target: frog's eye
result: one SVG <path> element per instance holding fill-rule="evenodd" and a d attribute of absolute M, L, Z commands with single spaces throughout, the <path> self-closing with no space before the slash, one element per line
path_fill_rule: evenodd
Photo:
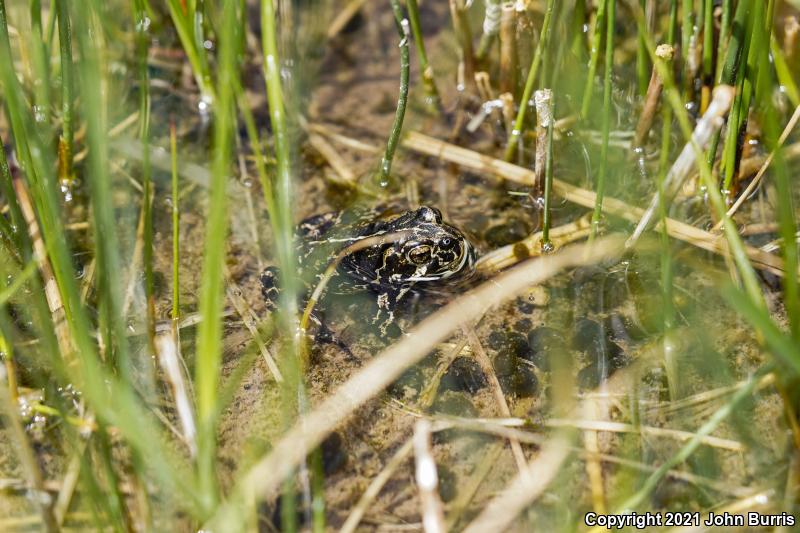
<path fill-rule="evenodd" d="M 440 246 L 444 249 L 448 249 L 452 247 L 455 242 L 455 240 L 448 237 L 444 237 L 440 242 Z"/>
<path fill-rule="evenodd" d="M 425 245 L 421 245 L 411 249 L 408 253 L 408 257 L 411 262 L 417 265 L 420 265 L 429 262 L 431 258 L 431 250 L 430 246 Z"/>

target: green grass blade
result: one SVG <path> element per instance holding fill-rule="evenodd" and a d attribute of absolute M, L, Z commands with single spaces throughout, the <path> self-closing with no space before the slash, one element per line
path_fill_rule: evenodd
<path fill-rule="evenodd" d="M 408 21 L 405 17 L 398 0 L 391 0 L 392 7 L 398 32 L 400 36 L 400 53 L 401 61 L 400 92 L 394 120 L 377 176 L 377 183 L 379 187 L 388 187 L 390 174 L 394 156 L 402 130 L 408 98 L 410 70 L 410 62 L 409 41 L 410 35 Z"/>
<path fill-rule="evenodd" d="M 74 119 L 73 115 L 74 85 L 72 46 L 72 29 L 70 21 L 70 5 L 69 0 L 56 0 L 58 12 L 58 24 L 61 61 L 62 132 L 59 144 L 59 175 L 62 180 L 71 181 L 73 176 L 72 166 L 73 152 L 73 125 Z"/>
<path fill-rule="evenodd" d="M 32 51 L 32 61 L 34 80 L 34 95 L 35 115 L 37 123 L 43 126 L 49 127 L 50 117 L 50 72 L 48 60 L 49 56 L 48 44 L 44 39 L 42 24 L 41 0 L 31 0 L 30 5 L 31 29 L 29 44 Z"/>
<path fill-rule="evenodd" d="M 179 202 L 180 198 L 178 167 L 177 141 L 176 128 L 174 122 L 170 126 L 171 179 L 172 203 L 171 216 L 172 214 L 172 241 L 173 297 L 171 317 L 175 322 L 180 319 L 180 246 L 180 213 Z"/>
<path fill-rule="evenodd" d="M 541 36 L 537 45 L 527 77 L 525 85 L 512 131 L 510 132 L 504 156 L 506 161 L 511 161 L 515 154 L 518 142 L 525 124 L 525 118 L 531 97 L 537 81 L 538 72 L 543 59 L 548 50 L 551 32 L 550 26 L 555 4 L 554 0 L 548 0 L 546 7 Z"/>
<path fill-rule="evenodd" d="M 630 510 L 639 508 L 655 490 L 668 471 L 686 461 L 702 443 L 702 439 L 710 434 L 725 420 L 732 415 L 739 404 L 750 397 L 758 384 L 760 376 L 770 369 L 766 368 L 754 376 L 735 392 L 728 402 L 714 412 L 711 416 L 674 455 L 660 465 L 646 480 L 637 492 L 616 508 L 621 512 L 626 512 Z"/>
<path fill-rule="evenodd" d="M 221 351 L 224 268 L 228 222 L 226 189 L 228 176 L 231 170 L 231 155 L 234 127 L 234 89 L 237 77 L 238 35 L 236 29 L 239 23 L 235 2 L 227 2 L 224 6 L 218 68 L 218 100 L 215 109 L 214 145 L 201 285 L 199 303 L 200 314 L 203 318 L 198 331 L 195 377 L 195 388 L 197 396 L 198 436 L 198 493 L 207 508 L 213 507 L 219 499 L 216 476 L 216 431 L 218 414 L 218 400 Z"/>
<path fill-rule="evenodd" d="M 195 2 L 189 2 L 188 6 L 179 0 L 168 0 L 167 3 L 172 20 L 184 50 L 191 65 L 194 76 L 201 93 L 203 102 L 209 104 L 215 101 L 215 93 L 208 62 L 205 56 L 205 48 L 198 48 L 194 22 L 196 18 L 196 11 Z"/>
<path fill-rule="evenodd" d="M 604 85 L 603 122 L 602 129 L 601 163 L 596 185 L 596 196 L 595 205 L 592 217 L 592 222 L 590 238 L 593 239 L 596 235 L 600 222 L 606 179 L 608 171 L 608 156 L 611 113 L 612 84 L 611 79 L 613 71 L 614 39 L 616 0 L 605 0 L 606 6 L 606 39 Z M 641 32 L 641 39 L 644 40 L 644 32 Z"/>
<path fill-rule="evenodd" d="M 140 125 L 140 140 L 142 144 L 142 179 L 143 183 L 142 216 L 144 220 L 143 231 L 143 248 L 144 280 L 146 304 L 146 324 L 148 343 L 150 352 L 155 354 L 155 308 L 153 258 L 153 221 L 152 206 L 154 194 L 150 158 L 150 113 L 151 105 L 148 63 L 149 39 L 147 17 L 144 0 L 134 0 L 134 11 L 136 34 L 136 49 L 139 71 L 140 89 L 139 115 Z"/>
<path fill-rule="evenodd" d="M 121 266 L 112 197 L 112 183 L 108 164 L 107 107 L 102 87 L 104 76 L 101 64 L 102 56 L 105 52 L 102 42 L 96 35 L 100 30 L 91 23 L 92 19 L 83 11 L 76 11 L 76 38 L 81 55 L 78 84 L 83 100 L 93 104 L 82 106 L 82 113 L 86 126 L 89 151 L 85 177 L 88 183 L 92 206 L 94 237 L 96 251 L 98 290 L 101 303 L 101 316 L 109 329 L 109 336 L 106 340 L 106 347 L 113 358 L 116 368 L 125 379 L 130 379 L 131 365 L 127 338 L 125 318 L 122 314 L 121 275 Z M 62 24 L 69 25 L 65 17 Z M 67 14 L 60 11 L 62 18 Z"/>
<path fill-rule="evenodd" d="M 675 86 L 672 74 L 663 63 L 656 61 L 655 48 L 652 38 L 648 33 L 645 38 L 648 50 L 662 80 L 667 101 L 672 108 L 686 142 L 690 143 L 694 151 L 702 183 L 705 185 L 710 203 L 716 215 L 723 223 L 723 230 L 731 252 L 732 257 L 747 293 L 755 304 L 761 307 L 766 307 L 757 277 L 745 251 L 744 245 L 735 225 L 727 214 L 725 204 L 717 185 L 712 177 L 711 169 L 703 155 L 702 150 L 692 138 L 692 130 L 687 113 L 680 95 Z M 637 9 L 634 13 L 640 32 L 644 32 L 644 23 L 642 11 Z"/>
<path fill-rule="evenodd" d="M 764 341 L 774 358 L 779 363 L 790 371 L 795 377 L 800 376 L 800 344 L 779 329 L 766 310 L 756 307 L 748 295 L 730 283 L 722 287 L 722 294 L 732 308 L 753 326 L 763 337 Z"/>

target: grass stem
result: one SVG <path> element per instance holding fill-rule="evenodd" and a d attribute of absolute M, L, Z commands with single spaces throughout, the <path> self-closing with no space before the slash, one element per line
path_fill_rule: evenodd
<path fill-rule="evenodd" d="M 735 227 L 727 216 L 724 201 L 721 194 L 713 180 L 710 167 L 702 157 L 702 148 L 692 139 L 692 129 L 680 95 L 675 86 L 671 72 L 662 64 L 656 61 L 657 68 L 664 84 L 668 102 L 673 109 L 682 133 L 694 152 L 699 169 L 702 183 L 706 188 L 711 206 L 716 216 L 724 221 L 724 232 L 736 267 L 746 291 L 755 306 L 763 309 L 765 304 L 756 275 L 746 253 L 744 244 Z M 644 31 L 644 21 L 642 11 L 634 10 L 635 17 L 640 31 Z M 655 46 L 648 34 L 646 41 L 650 56 L 655 61 Z M 721 86 L 718 90 L 722 89 L 731 90 Z"/>
<path fill-rule="evenodd" d="M 70 20 L 70 11 L 69 0 L 56 0 L 58 12 L 58 25 L 61 60 L 62 129 L 59 145 L 59 177 L 62 182 L 68 183 L 72 181 L 73 175 L 72 165 L 73 161 L 73 92 L 74 88 L 72 46 L 72 30 Z"/>
<path fill-rule="evenodd" d="M 638 92 L 641 96 L 645 96 L 646 92 L 647 92 L 650 79 L 651 69 L 649 63 L 649 58 L 646 47 L 642 36 L 639 36 L 637 44 L 636 65 Z M 646 0 L 639 0 L 641 8 L 645 11 Z"/>
<path fill-rule="evenodd" d="M 611 112 L 612 84 L 611 80 L 613 68 L 615 15 L 616 7 L 616 0 L 606 0 L 606 47 L 605 56 L 604 89 L 603 121 L 602 128 L 601 162 L 596 185 L 596 201 L 592 219 L 590 241 L 595 237 L 599 226 L 602 209 L 603 198 L 605 191 L 606 176 L 608 172 L 608 155 Z M 642 27 L 640 31 L 644 32 Z"/>
<path fill-rule="evenodd" d="M 451 17 L 455 34 L 458 41 L 461 53 L 461 59 L 463 67 L 463 75 L 466 83 L 474 87 L 475 65 L 475 60 L 472 42 L 472 36 L 469 23 L 469 18 L 464 4 L 464 0 L 449 0 L 449 4 Z"/>
<path fill-rule="evenodd" d="M 660 465 L 658 469 L 650 475 L 636 493 L 616 508 L 622 510 L 637 509 L 651 495 L 667 472 L 688 459 L 701 444 L 702 438 L 708 435 L 713 431 L 727 418 L 732 414 L 740 403 L 750 397 L 759 381 L 758 376 L 753 376 L 744 386 L 737 390 L 727 403 L 720 408 L 696 431 L 691 439 L 681 447 L 679 451 Z"/>
<path fill-rule="evenodd" d="M 703 0 L 703 36 L 702 59 L 702 87 L 700 113 L 704 113 L 709 103 L 714 80 L 713 64 L 714 58 L 714 50 L 713 41 L 714 35 L 713 12 L 713 0 Z"/>
<path fill-rule="evenodd" d="M 769 39 L 764 40 L 765 32 L 763 26 L 765 15 L 765 6 L 763 2 L 756 2 L 754 8 L 746 45 L 747 54 L 746 64 L 748 68 L 739 70 L 738 86 L 736 98 L 732 112 L 728 120 L 728 125 L 723 152 L 722 169 L 724 173 L 722 188 L 726 201 L 732 201 L 731 188 L 733 184 L 734 177 L 738 170 L 742 147 L 744 127 L 746 127 L 750 105 L 757 83 L 759 68 L 758 59 L 761 53 L 761 48 L 769 45 Z"/>
<path fill-rule="evenodd" d="M 139 135 L 142 146 L 142 177 L 143 185 L 142 216 L 144 221 L 143 230 L 143 250 L 144 280 L 146 307 L 146 325 L 148 344 L 151 354 L 156 354 L 155 333 L 155 305 L 153 259 L 153 220 L 152 207 L 154 195 L 150 157 L 150 114 L 151 104 L 148 65 L 149 40 L 148 25 L 145 21 L 147 17 L 144 0 L 135 0 L 135 11 L 136 47 L 139 71 L 139 118 L 140 124 Z"/>
<path fill-rule="evenodd" d="M 550 252 L 555 250 L 550 238 L 551 214 L 551 206 L 553 182 L 553 141 L 554 119 L 554 104 L 552 100 L 552 91 L 548 89 L 535 92 L 535 101 L 537 112 L 538 128 L 544 130 L 545 135 L 537 141 L 537 151 L 540 143 L 544 145 L 545 152 L 544 165 L 544 198 L 541 248 L 543 252 Z"/>
<path fill-rule="evenodd" d="M 436 87 L 435 78 L 433 69 L 428 60 L 420 20 L 419 8 L 416 0 L 408 0 L 406 2 L 411 28 L 417 51 L 423 86 L 426 96 L 426 105 L 430 112 L 438 113 L 441 107 L 441 103 L 438 91 Z"/>
<path fill-rule="evenodd" d="M 398 32 L 400 36 L 401 73 L 400 80 L 400 94 L 392 128 L 377 176 L 377 184 L 381 187 L 388 187 L 391 169 L 394 156 L 402 130 L 408 98 L 410 67 L 409 40 L 410 36 L 408 19 L 404 16 L 399 0 L 390 0 L 392 7 Z"/>
<path fill-rule="evenodd" d="M 607 1 L 603 0 L 599 5 L 594 21 L 590 45 L 590 60 L 583 95 L 581 109 L 581 118 L 587 118 L 591 104 L 597 66 L 599 59 L 601 40 L 602 42 L 602 30 L 605 19 Z"/>
<path fill-rule="evenodd" d="M 722 72 L 723 64 L 722 58 L 725 57 L 732 29 L 731 24 L 734 12 L 733 5 L 733 0 L 723 0 L 722 9 L 722 14 L 717 46 L 717 63 L 716 67 L 715 80 L 719 80 Z"/>
<path fill-rule="evenodd" d="M 517 73 L 518 69 L 517 60 L 517 41 L 516 37 L 517 25 L 517 16 L 514 4 L 504 3 L 502 9 L 500 36 L 500 63 L 499 88 L 501 93 L 510 93 L 514 95 L 517 89 Z"/>
<path fill-rule="evenodd" d="M 505 161 L 511 161 L 515 154 L 520 137 L 524 128 L 525 118 L 529 104 L 537 79 L 538 72 L 544 55 L 546 54 L 551 34 L 550 25 L 555 5 L 555 0 L 548 0 L 542 27 L 541 36 L 538 42 L 527 77 L 525 86 L 519 106 L 513 129 L 509 134 L 504 157 Z"/>
<path fill-rule="evenodd" d="M 11 172 L 6 155 L 5 148 L 1 137 L 0 140 L 0 183 L 2 186 L 2 192 L 8 206 L 12 225 L 9 229 L 12 231 L 10 237 L 13 241 L 20 256 L 25 260 L 30 259 L 31 248 L 30 243 L 24 230 L 25 226 L 25 222 L 14 191 Z M 2 10 L 0 12 L 0 26 L 4 23 Z"/>
<path fill-rule="evenodd" d="M 92 23 L 97 20 L 81 12 L 76 21 L 76 39 L 81 58 L 78 71 L 79 88 L 83 99 L 93 104 L 81 107 L 86 125 L 86 140 L 89 151 L 85 174 L 92 202 L 93 226 L 96 252 L 98 289 L 100 304 L 101 332 L 106 335 L 106 348 L 113 357 L 114 366 L 124 379 L 129 380 L 132 368 L 129 356 L 126 331 L 127 325 L 123 315 L 121 269 L 118 241 L 115 229 L 111 179 L 109 171 L 108 152 L 107 100 L 103 92 L 105 44 L 100 37 L 102 31 Z M 59 12 L 66 19 L 59 22 L 66 25 L 68 16 L 73 13 Z"/>
<path fill-rule="evenodd" d="M 44 126 L 49 126 L 50 120 L 50 86 L 49 51 L 48 44 L 44 37 L 42 23 L 41 0 L 32 0 L 30 4 L 31 32 L 32 63 L 34 76 L 34 113 L 37 124 Z"/>
<path fill-rule="evenodd" d="M 180 196 L 178 170 L 177 138 L 175 122 L 171 122 L 170 127 L 171 178 L 172 220 L 172 238 L 173 300 L 172 304 L 171 317 L 174 322 L 179 321 L 181 316 L 180 305 L 180 219 L 179 196 Z"/>
<path fill-rule="evenodd" d="M 168 5 L 171 17 L 184 51 L 191 65 L 194 76 L 201 93 L 201 102 L 207 105 L 215 101 L 215 93 L 208 62 L 205 56 L 205 47 L 198 46 L 197 21 L 202 19 L 202 15 L 198 20 L 197 1 L 168 0 Z"/>
<path fill-rule="evenodd" d="M 486 0 L 482 34 L 476 54 L 477 61 L 484 61 L 488 54 L 499 33 L 502 13 L 502 4 L 501 0 Z"/>
<path fill-rule="evenodd" d="M 237 31 L 240 22 L 234 1 L 224 4 L 221 28 L 217 86 L 218 98 L 215 107 L 214 147 L 199 306 L 203 319 L 199 326 L 198 334 L 195 375 L 195 388 L 197 396 L 197 411 L 198 433 L 197 448 L 198 492 L 205 506 L 210 508 L 214 507 L 219 498 L 216 475 L 216 431 L 219 412 L 218 405 L 219 380 L 222 346 L 223 274 L 228 226 L 226 186 L 232 160 L 231 155 L 234 126 L 234 88 L 237 76 L 237 60 L 239 52 L 239 39 Z"/>

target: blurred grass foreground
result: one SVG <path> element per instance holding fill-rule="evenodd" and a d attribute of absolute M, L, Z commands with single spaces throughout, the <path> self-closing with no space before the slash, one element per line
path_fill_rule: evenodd
<path fill-rule="evenodd" d="M 797 176 L 800 171 L 800 3 L 796 0 L 151 0 L 0 0 L 0 438 L 0 531 L 574 531 L 605 530 L 607 524 L 661 512 L 647 530 L 699 531 L 707 518 L 722 531 L 791 531 L 800 516 L 800 294 L 798 279 Z M 392 311 L 390 329 L 375 326 L 376 294 L 336 291 L 342 246 L 312 265 L 301 250 L 321 222 L 368 212 L 392 216 L 423 205 L 435 206 L 472 241 L 480 256 L 472 280 L 437 294 L 415 294 Z M 265 303 L 258 276 L 268 266 L 280 271 L 276 305 Z"/>

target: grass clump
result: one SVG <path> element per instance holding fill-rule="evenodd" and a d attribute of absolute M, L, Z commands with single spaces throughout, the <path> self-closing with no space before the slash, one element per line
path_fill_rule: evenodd
<path fill-rule="evenodd" d="M 585 513 L 609 510 L 708 512 L 728 505 L 752 511 L 751 493 L 775 494 L 765 510 L 795 512 L 790 457 L 800 443 L 796 391 L 800 375 L 800 288 L 798 284 L 796 120 L 800 14 L 794 5 L 739 0 L 462 2 L 282 2 L 275 0 L 20 2 L 0 0 L 0 278 L 0 412 L 0 458 L 14 454 L 20 472 L 0 470 L 11 488 L 0 495 L 0 530 L 31 523 L 49 531 L 81 527 L 121 530 L 296 530 L 443 522 L 455 529 L 479 530 L 487 523 L 565 531 L 582 527 Z M 385 268 L 402 259 L 389 248 L 415 231 L 327 238 L 326 222 L 341 230 L 368 209 L 390 218 L 421 205 L 438 206 L 478 249 L 477 275 L 462 286 L 443 282 L 432 294 L 412 291 L 387 314 L 387 294 L 350 290 L 341 259 L 357 250 L 380 248 Z M 274 310 L 264 301 L 258 276 L 266 265 L 278 267 L 280 293 Z M 416 475 L 407 459 L 414 426 L 431 445 L 419 446 Z M 315 258 L 308 248 L 323 241 L 333 247 L 330 257 Z M 376 309 L 396 319 L 383 331 L 373 321 Z M 485 447 L 465 444 L 475 432 L 496 441 Z M 438 485 L 424 485 L 433 460 Z M 330 29 L 313 15 L 331 13 Z"/>

